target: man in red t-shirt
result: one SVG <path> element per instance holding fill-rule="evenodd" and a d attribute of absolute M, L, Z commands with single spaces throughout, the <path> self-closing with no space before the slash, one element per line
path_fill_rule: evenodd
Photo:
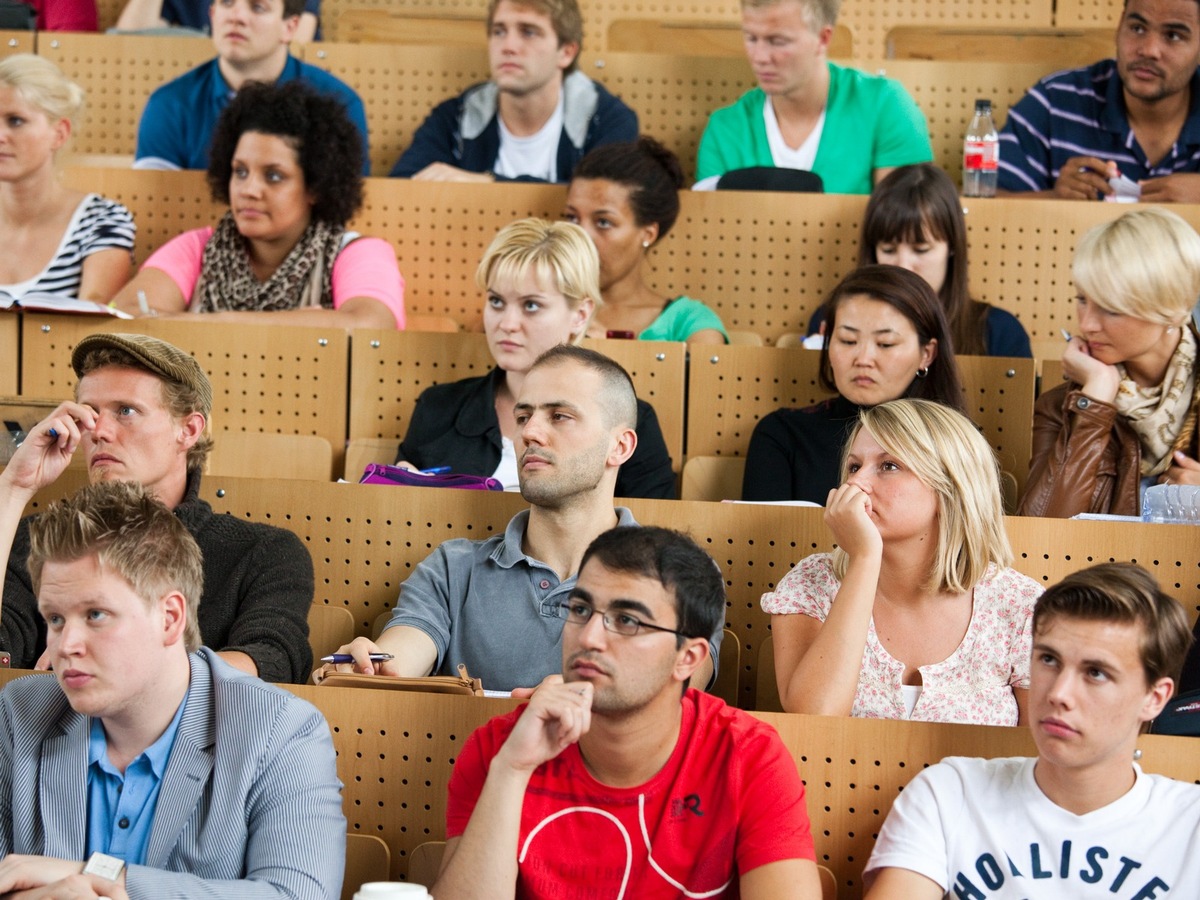
<path fill-rule="evenodd" d="M 821 895 L 802 783 L 788 752 L 772 727 L 686 685 L 708 654 L 708 637 L 725 615 L 724 583 L 717 564 L 688 537 L 662 528 L 615 528 L 596 537 L 584 555 L 576 585 L 559 611 L 563 619 L 563 675 L 546 678 L 525 706 L 476 730 L 459 755 L 450 783 L 444 865 L 434 891 L 438 898 L 651 898 L 706 897 L 818 899 Z"/>

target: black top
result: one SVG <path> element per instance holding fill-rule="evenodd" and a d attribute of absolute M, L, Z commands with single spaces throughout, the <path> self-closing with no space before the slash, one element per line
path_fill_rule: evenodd
<path fill-rule="evenodd" d="M 174 512 L 198 543 L 202 553 L 204 581 L 198 619 L 202 642 L 216 651 L 238 650 L 254 659 L 260 677 L 266 681 L 304 683 L 312 669 L 307 617 L 314 595 L 313 564 L 307 548 L 294 533 L 278 527 L 213 512 L 211 506 L 199 497 L 200 475 L 192 471 L 188 477 L 185 496 Z M 30 549 L 29 520 L 20 521 L 11 550 L 3 590 L 3 615 L 0 640 L 12 654 L 12 667 L 31 668 L 46 648 L 46 625 L 38 611 L 26 563 Z"/>
<path fill-rule="evenodd" d="M 824 505 L 831 490 L 839 485 L 841 458 L 848 435 L 856 423 L 860 407 L 840 395 L 804 409 L 780 409 L 764 417 L 754 428 L 747 455 L 741 499 L 762 501 L 805 500 Z"/>
<path fill-rule="evenodd" d="M 503 370 L 495 368 L 488 375 L 432 386 L 420 394 L 405 437 L 399 447 L 398 458 L 421 468 L 449 465 L 455 473 L 489 476 L 498 468 L 502 453 L 502 435 L 495 411 L 495 395 Z M 653 407 L 639 399 L 636 427 L 637 445 L 632 456 L 619 470 L 615 491 L 617 497 L 675 499 L 675 475 L 671 468 L 671 460 Z"/>

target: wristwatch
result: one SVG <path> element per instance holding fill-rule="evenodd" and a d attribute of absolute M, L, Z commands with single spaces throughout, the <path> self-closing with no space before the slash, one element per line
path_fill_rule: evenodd
<path fill-rule="evenodd" d="M 109 881 L 116 881 L 120 876 L 125 866 L 125 862 L 123 859 L 99 852 L 93 852 L 87 861 L 83 869 L 83 874 L 96 876 Z"/>

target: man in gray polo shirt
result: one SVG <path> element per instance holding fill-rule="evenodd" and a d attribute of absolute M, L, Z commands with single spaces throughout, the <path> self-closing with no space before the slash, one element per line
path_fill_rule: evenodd
<path fill-rule="evenodd" d="M 503 535 L 480 541 L 448 540 L 423 561 L 401 588 L 398 604 L 383 634 L 376 642 L 360 637 L 337 651 L 353 655 L 355 663 L 322 667 L 313 674 L 318 683 L 330 669 L 396 676 L 453 674 L 461 662 L 489 689 L 506 691 L 536 685 L 547 675 L 561 672 L 562 622 L 555 607 L 570 596 L 584 551 L 594 538 L 613 527 L 637 525 L 628 509 L 613 507 L 616 473 L 636 447 L 636 395 L 628 375 L 617 363 L 593 351 L 563 344 L 542 355 L 527 374 L 514 410 L 519 428 L 516 446 L 521 494 L 532 506 L 512 519 Z M 712 638 L 714 660 L 697 679 L 701 687 L 709 681 L 721 632 Z M 372 664 L 370 653 L 391 653 L 395 658 Z"/>

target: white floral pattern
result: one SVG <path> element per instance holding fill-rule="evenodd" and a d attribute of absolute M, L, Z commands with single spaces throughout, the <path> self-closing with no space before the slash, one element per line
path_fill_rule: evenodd
<path fill-rule="evenodd" d="M 1029 687 L 1032 610 L 1043 589 L 1036 581 L 1012 569 L 992 566 L 975 587 L 972 617 L 962 642 L 944 661 L 920 667 L 924 688 L 911 716 L 912 720 L 1000 725 L 1017 725 L 1017 705 L 1012 689 Z M 780 581 L 775 591 L 762 595 L 761 608 L 770 614 L 802 614 L 824 622 L 841 584 L 832 571 L 830 554 L 822 553 L 806 557 Z M 888 654 L 876 636 L 873 618 L 868 629 L 859 682 L 851 712 L 854 717 L 906 719 L 901 684 L 905 665 Z"/>

